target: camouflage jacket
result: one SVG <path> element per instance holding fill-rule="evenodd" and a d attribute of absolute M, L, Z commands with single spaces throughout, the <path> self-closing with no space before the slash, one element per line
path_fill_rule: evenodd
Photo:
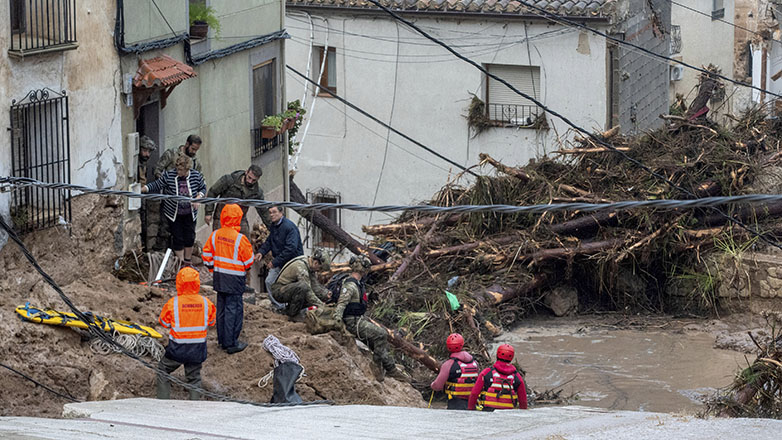
<path fill-rule="evenodd" d="M 209 188 L 207 197 L 236 198 L 245 199 L 264 200 L 264 195 L 263 191 L 256 182 L 252 187 L 248 187 L 241 182 L 245 172 L 244 170 L 238 170 L 223 176 L 213 185 Z M 205 215 L 213 215 L 219 219 L 224 204 L 218 204 L 216 205 L 210 204 L 205 206 Z M 267 209 L 256 207 L 256 211 L 268 229 L 271 224 L 271 220 Z M 243 214 L 246 216 L 248 207 L 241 206 Z"/>
<path fill-rule="evenodd" d="M 325 302 L 328 298 L 329 294 L 328 290 L 319 283 L 316 272 L 312 271 L 309 265 L 307 256 L 299 256 L 288 262 L 283 268 L 277 280 L 274 284 L 279 284 L 281 287 L 287 285 L 301 281 L 303 281 L 309 288 L 320 300 Z"/>
<path fill-rule="evenodd" d="M 348 303 L 359 303 L 361 300 L 361 293 L 358 286 L 355 282 L 348 282 L 350 276 L 343 281 L 339 297 L 334 314 L 335 318 L 342 319 L 344 314 L 345 309 Z"/>
<path fill-rule="evenodd" d="M 159 159 L 154 170 L 154 174 L 156 179 L 160 177 L 161 174 L 167 170 L 175 168 L 175 162 L 178 155 L 184 151 L 184 145 L 178 147 L 169 149 L 164 152 Z M 197 157 L 192 157 L 193 164 L 191 168 L 196 169 L 200 174 L 202 171 L 202 166 Z"/>

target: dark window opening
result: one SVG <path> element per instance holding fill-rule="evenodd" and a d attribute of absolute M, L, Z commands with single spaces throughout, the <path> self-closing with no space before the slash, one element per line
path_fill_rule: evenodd
<path fill-rule="evenodd" d="M 251 157 L 257 157 L 282 143 L 281 135 L 270 135 L 261 129 L 261 123 L 265 117 L 276 113 L 275 65 L 274 59 L 253 67 L 252 76 L 252 95 L 253 117 L 253 126 L 251 132 L 252 147 L 251 152 Z"/>
<path fill-rule="evenodd" d="M 76 0 L 10 0 L 10 40 L 9 55 L 20 58 L 29 55 L 60 50 L 69 50 L 77 48 L 76 31 Z"/>
<path fill-rule="evenodd" d="M 323 72 L 319 84 L 322 89 L 326 89 L 336 94 L 337 92 L 337 80 L 336 57 L 336 49 L 332 47 L 329 48 L 327 52 L 325 66 L 323 62 L 325 47 L 318 47 L 317 69 L 315 71 L 315 79 L 317 82 L 317 75 L 319 74 L 321 66 L 323 66 Z M 320 96 L 332 96 L 320 89 L 317 94 Z"/>
<path fill-rule="evenodd" d="M 340 245 L 335 238 L 327 232 L 316 226 L 312 225 L 311 232 L 312 242 L 313 246 L 318 247 L 336 248 Z M 335 193 L 325 189 L 321 189 L 314 192 L 308 192 L 307 197 L 311 203 L 340 203 L 341 197 L 339 193 Z M 340 210 L 333 208 L 319 211 L 335 224 L 341 227 L 341 215 Z"/>

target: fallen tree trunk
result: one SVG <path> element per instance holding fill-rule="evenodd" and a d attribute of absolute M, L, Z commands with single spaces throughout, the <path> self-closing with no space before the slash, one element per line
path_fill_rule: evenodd
<path fill-rule="evenodd" d="M 612 239 L 608 240 L 586 243 L 582 243 L 575 247 L 571 248 L 562 248 L 546 249 L 527 255 L 520 257 L 520 260 L 525 261 L 531 260 L 535 262 L 538 262 L 550 259 L 558 259 L 580 255 L 595 253 L 615 247 L 623 243 L 623 239 Z"/>
<path fill-rule="evenodd" d="M 778 216 L 782 214 L 782 202 L 775 202 L 759 205 L 747 206 L 732 214 L 732 217 L 743 222 L 751 221 L 768 217 Z M 713 214 L 708 216 L 698 219 L 698 226 L 719 226 L 726 223 L 730 220 L 721 214 Z"/>
<path fill-rule="evenodd" d="M 424 217 L 415 221 L 410 222 L 381 225 L 366 225 L 362 226 L 362 231 L 367 234 L 375 236 L 387 236 L 405 234 L 410 233 L 431 225 L 438 219 L 435 215 L 431 217 Z M 453 214 L 443 219 L 443 225 L 452 225 L 458 222 L 462 216 L 462 214 Z"/>
<path fill-rule="evenodd" d="M 560 235 L 570 235 L 579 237 L 587 235 L 594 235 L 601 226 L 613 225 L 617 224 L 618 216 L 618 212 L 610 212 L 602 211 L 594 214 L 589 214 L 561 223 L 548 226 L 549 230 L 554 233 Z"/>
<path fill-rule="evenodd" d="M 493 285 L 486 289 L 478 295 L 473 295 L 480 304 L 485 305 L 497 305 L 518 297 L 526 295 L 531 292 L 540 288 L 546 284 L 548 280 L 548 275 L 544 273 L 540 273 L 535 275 L 532 280 L 520 286 L 510 288 L 498 285 Z"/>
<path fill-rule="evenodd" d="M 417 244 L 413 251 L 405 257 L 400 265 L 388 281 L 395 281 L 405 272 L 411 261 L 417 257 L 422 249 L 431 238 L 435 230 L 441 225 L 442 221 L 435 221 L 429 230 Z"/>
<path fill-rule="evenodd" d="M 293 209 L 300 215 L 306 218 L 316 226 L 333 237 L 352 252 L 357 255 L 363 254 L 369 257 L 370 261 L 374 264 L 381 264 L 384 262 L 367 248 L 352 237 L 338 225 L 318 211 L 311 210 Z M 299 203 L 308 203 L 305 196 L 294 182 L 292 176 L 290 179 L 290 200 Z"/>
<path fill-rule="evenodd" d="M 510 167 L 503 164 L 493 158 L 485 153 L 480 153 L 479 158 L 482 163 L 488 163 L 500 172 L 507 175 L 514 177 L 524 182 L 531 180 L 531 176 L 517 168 Z"/>
<path fill-rule="evenodd" d="M 434 257 L 451 254 L 473 250 L 485 245 L 502 245 L 509 244 L 520 239 L 515 235 L 508 235 L 491 239 L 474 242 L 428 251 L 424 254 L 428 257 Z"/>
<path fill-rule="evenodd" d="M 436 373 L 439 372 L 440 364 L 421 347 L 419 347 L 408 341 L 396 332 L 371 319 L 367 318 L 372 322 L 387 331 L 389 342 L 397 348 L 429 369 Z"/>

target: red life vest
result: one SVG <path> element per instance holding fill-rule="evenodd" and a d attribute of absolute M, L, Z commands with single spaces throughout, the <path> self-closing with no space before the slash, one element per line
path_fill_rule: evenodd
<path fill-rule="evenodd" d="M 515 371 L 508 375 L 500 374 L 493 366 L 490 370 L 491 378 L 488 373 L 484 379 L 484 389 L 481 393 L 478 400 L 479 405 L 484 408 L 503 409 L 512 409 L 518 407 L 519 404 L 516 389 Z"/>
<path fill-rule="evenodd" d="M 474 360 L 467 364 L 456 358 L 452 357 L 453 362 L 451 368 L 448 379 L 446 382 L 445 391 L 449 399 L 458 398 L 468 400 L 474 384 L 477 380 L 478 375 L 480 371 L 477 362 Z"/>

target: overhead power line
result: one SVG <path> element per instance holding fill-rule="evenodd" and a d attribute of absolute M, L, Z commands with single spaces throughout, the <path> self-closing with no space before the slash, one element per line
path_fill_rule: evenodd
<path fill-rule="evenodd" d="M 322 91 L 330 95 L 341 102 L 342 102 L 354 110 L 369 118 L 419 147 L 463 171 L 476 177 L 479 176 L 464 166 L 448 158 L 415 140 L 372 115 L 348 101 L 329 90 L 320 86 L 318 83 L 298 71 L 289 65 L 285 65 L 289 70 L 303 79 L 317 87 Z"/>
<path fill-rule="evenodd" d="M 782 201 L 782 194 L 749 194 L 745 195 L 708 197 L 682 200 L 676 199 L 631 200 L 608 203 L 584 203 L 580 202 L 549 204 L 523 205 L 511 205 L 503 204 L 443 206 L 425 205 L 386 205 L 370 206 L 346 203 L 304 203 L 232 198 L 192 198 L 183 196 L 162 194 L 141 194 L 127 191 L 91 188 L 79 185 L 60 183 L 47 183 L 28 178 L 14 177 L 0 177 L 0 184 L 9 184 L 16 187 L 32 186 L 60 190 L 77 191 L 87 194 L 112 195 L 156 201 L 169 200 L 204 204 L 237 204 L 243 206 L 265 208 L 276 206 L 287 207 L 299 210 L 319 210 L 340 209 L 363 212 L 401 212 L 406 211 L 428 213 L 462 213 L 493 212 L 505 214 L 536 213 L 571 211 L 593 212 L 602 211 L 624 211 L 644 208 L 666 210 L 678 209 L 711 208 L 724 205 L 749 204 L 767 204 Z"/>
<path fill-rule="evenodd" d="M 587 136 L 599 145 L 603 146 L 627 160 L 661 181 L 693 198 L 698 198 L 695 194 L 677 184 L 668 178 L 654 171 L 648 166 L 608 143 L 593 133 L 577 125 L 561 114 L 551 109 L 535 98 L 522 92 L 505 80 L 491 73 L 485 68 L 474 61 L 462 55 L 445 43 L 433 37 L 416 25 L 383 5 L 377 0 L 367 0 L 390 15 L 395 19 L 405 24 L 428 39 L 438 44 L 458 58 L 473 66 L 482 72 L 488 77 L 494 79 L 514 92 L 532 102 L 548 113 L 558 118 L 577 131 Z M 739 220 L 727 215 L 716 207 L 712 207 L 718 214 L 744 229 L 768 244 L 778 248 L 782 250 L 782 245 L 772 241 Z M 614 38 L 577 23 L 572 24 L 596 32 L 608 38 Z M 550 15 L 547 11 L 522 1 L 522 3 Z M 643 48 L 638 48 L 651 54 L 655 54 Z"/>
<path fill-rule="evenodd" d="M 756 35 L 761 37 L 765 40 L 769 37 L 758 32 L 737 24 L 725 20 L 721 18 L 715 18 L 709 13 L 704 12 L 678 2 L 674 0 L 666 0 L 674 5 L 678 6 L 682 8 L 709 18 L 714 21 L 718 21 L 727 24 L 736 28 Z M 770 40 L 779 44 L 782 44 L 780 41 L 770 38 Z"/>

